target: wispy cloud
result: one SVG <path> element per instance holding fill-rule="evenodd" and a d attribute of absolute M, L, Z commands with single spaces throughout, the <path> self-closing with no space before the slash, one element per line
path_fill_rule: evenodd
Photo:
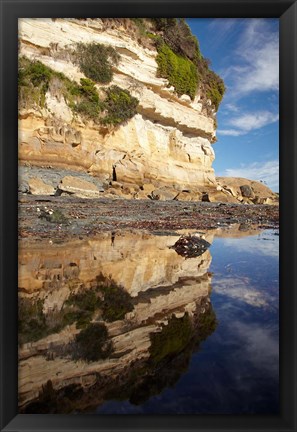
<path fill-rule="evenodd" d="M 258 112 L 252 113 L 247 113 L 241 116 L 234 118 L 229 121 L 229 124 L 242 130 L 248 132 L 252 130 L 261 128 L 262 127 L 275 122 L 278 121 L 279 116 L 268 111 L 262 111 Z"/>
<path fill-rule="evenodd" d="M 263 163 L 257 162 L 247 165 L 243 165 L 238 168 L 229 168 L 224 171 L 220 176 L 240 177 L 247 178 L 253 180 L 261 181 L 268 185 L 272 190 L 277 191 L 279 183 L 279 161 L 274 160 Z"/>
<path fill-rule="evenodd" d="M 236 28 L 237 30 L 240 19 L 226 18 L 219 18 L 211 21 L 209 25 L 209 29 L 215 33 L 216 38 L 220 37 L 220 40 L 227 35 L 235 28 Z"/>
<path fill-rule="evenodd" d="M 234 136 L 238 136 L 243 135 L 251 131 L 259 129 L 267 125 L 271 124 L 279 120 L 279 115 L 268 111 L 260 111 L 258 112 L 250 113 L 246 113 L 240 116 L 235 117 L 228 120 L 227 124 L 235 128 L 220 130 L 218 130 L 218 134 L 225 135 Z"/>
<path fill-rule="evenodd" d="M 236 104 L 232 103 L 226 103 L 224 106 L 224 110 L 230 112 L 237 112 L 239 111 L 239 107 Z"/>
<path fill-rule="evenodd" d="M 252 19 L 246 21 L 246 27 L 239 41 L 236 53 L 238 61 L 224 71 L 225 78 L 229 78 L 233 81 L 231 86 L 230 97 L 239 98 L 256 91 L 277 91 L 279 88 L 279 39 L 278 32 L 272 32 L 268 21 L 261 19 Z"/>
<path fill-rule="evenodd" d="M 218 135 L 231 136 L 237 136 L 244 135 L 246 132 L 240 130 L 230 129 L 222 129 L 217 131 Z"/>

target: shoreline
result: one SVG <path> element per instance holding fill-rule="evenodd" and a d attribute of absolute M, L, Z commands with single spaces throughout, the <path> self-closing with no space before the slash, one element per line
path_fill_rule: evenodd
<path fill-rule="evenodd" d="M 18 234 L 19 240 L 27 239 L 39 241 L 45 239 L 62 242 L 77 239 L 91 238 L 103 232 L 109 232 L 125 230 L 136 230 L 146 231 L 151 233 L 184 230 L 204 230 L 220 228 L 227 228 L 234 224 L 239 224 L 243 230 L 255 227 L 262 229 L 279 229 L 279 206 L 256 204 L 251 205 L 223 203 L 140 200 L 112 199 L 107 198 L 91 199 L 84 199 L 72 197 L 64 197 L 23 195 L 19 197 Z M 51 214 L 48 218 L 42 217 L 46 212 L 61 216 L 52 221 Z"/>

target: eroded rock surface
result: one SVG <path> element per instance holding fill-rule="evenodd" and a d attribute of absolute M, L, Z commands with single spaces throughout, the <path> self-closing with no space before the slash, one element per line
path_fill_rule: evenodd
<path fill-rule="evenodd" d="M 214 154 L 211 143 L 215 136 L 214 119 L 202 113 L 202 106 L 199 102 L 199 96 L 193 101 L 185 97 L 178 97 L 167 87 L 167 80 L 157 77 L 156 49 L 145 48 L 127 34 L 119 29 L 104 28 L 99 19 L 96 29 L 79 20 L 55 19 L 22 19 L 19 26 L 20 54 L 32 59 L 37 59 L 58 72 L 63 72 L 68 78 L 78 82 L 83 75 L 64 50 L 79 42 L 89 43 L 94 42 L 112 46 L 121 56 L 119 64 L 115 66 L 113 84 L 121 86 L 139 99 L 138 114 L 125 124 L 109 132 L 89 122 L 85 124 L 75 117 L 65 102 L 63 95 L 57 95 L 50 87 L 46 95 L 46 104 L 42 110 L 21 110 L 19 128 L 19 156 L 21 163 L 28 162 L 36 166 L 49 165 L 65 169 L 82 170 L 107 181 L 117 178 L 119 182 L 142 184 L 146 181 L 154 181 L 156 186 L 174 185 L 181 190 L 187 187 L 197 188 L 215 181 L 212 165 Z"/>

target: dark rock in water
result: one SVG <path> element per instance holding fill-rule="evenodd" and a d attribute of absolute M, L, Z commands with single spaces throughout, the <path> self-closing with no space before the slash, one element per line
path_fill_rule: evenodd
<path fill-rule="evenodd" d="M 255 195 L 252 188 L 250 187 L 252 186 L 246 185 L 242 185 L 241 187 L 240 185 L 240 190 L 243 197 L 252 198 L 254 198 Z"/>
<path fill-rule="evenodd" d="M 207 250 L 210 245 L 211 244 L 202 238 L 195 235 L 185 235 L 180 237 L 177 241 L 172 247 L 179 255 L 189 258 L 197 257 L 203 254 Z"/>

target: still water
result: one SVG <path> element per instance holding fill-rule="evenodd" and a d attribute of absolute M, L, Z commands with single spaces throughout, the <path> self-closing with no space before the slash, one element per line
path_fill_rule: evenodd
<path fill-rule="evenodd" d="M 171 248 L 180 235 L 155 235 L 139 233 L 103 234 L 101 238 L 64 245 L 21 245 L 19 257 L 20 328 L 19 369 L 19 412 L 38 413 L 156 414 L 241 414 L 246 413 L 273 414 L 279 411 L 279 297 L 278 232 L 274 230 L 244 232 L 236 228 L 232 230 L 203 233 L 211 245 L 201 256 L 186 259 Z M 86 349 L 87 330 L 97 324 L 105 327 L 107 333 L 89 333 L 92 337 Z M 94 355 L 93 343 L 95 336 L 103 341 Z M 122 286 L 125 291 L 116 291 Z"/>

